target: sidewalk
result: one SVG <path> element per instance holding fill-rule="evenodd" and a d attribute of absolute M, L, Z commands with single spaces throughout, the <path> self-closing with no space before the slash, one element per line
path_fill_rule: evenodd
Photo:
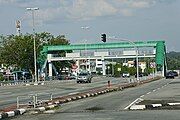
<path fill-rule="evenodd" d="M 133 110 L 134 110 L 155 109 L 170 109 L 168 110 L 180 109 L 180 79 L 178 78 L 176 78 L 169 81 L 168 83 L 158 88 L 153 90 L 154 91 L 149 92 L 145 95 L 137 99 L 137 102 L 128 109 Z M 163 79 L 168 81 L 170 80 L 167 79 Z"/>

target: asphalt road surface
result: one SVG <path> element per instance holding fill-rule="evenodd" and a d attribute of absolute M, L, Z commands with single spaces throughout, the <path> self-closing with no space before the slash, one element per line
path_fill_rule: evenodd
<path fill-rule="evenodd" d="M 32 97 L 28 97 L 28 96 L 38 94 L 38 100 L 50 100 L 50 95 L 52 92 L 53 96 L 53 97 L 57 97 L 70 94 L 76 93 L 88 90 L 96 87 L 105 86 L 107 85 L 107 81 L 110 80 L 112 84 L 116 84 L 128 82 L 126 79 L 120 78 L 102 77 L 95 77 L 92 79 L 92 83 L 84 84 L 78 84 L 77 85 L 76 80 L 64 81 L 58 81 L 58 80 L 46 82 L 45 85 L 40 85 L 36 86 L 32 85 L 28 86 L 23 85 L 9 86 L 1 86 L 0 89 L 0 109 L 1 109 L 10 105 L 15 104 L 16 104 L 17 98 L 19 96 L 24 96 L 20 98 L 20 103 L 23 104 L 27 103 L 30 101 L 32 101 Z"/>
<path fill-rule="evenodd" d="M 144 97 L 146 94 L 158 88 L 161 88 L 168 83 L 173 81 L 174 80 L 167 79 L 164 79 L 160 80 L 149 83 L 132 88 L 129 88 L 122 91 L 120 91 L 109 93 L 96 97 L 92 97 L 76 101 L 71 102 L 64 104 L 52 114 L 27 114 L 13 118 L 11 119 L 16 120 L 45 120 L 43 119 L 50 120 L 71 120 L 69 119 L 78 120 L 179 120 L 180 118 L 179 110 L 138 110 L 134 111 L 126 110 L 124 109 L 128 106 L 135 100 L 140 97 Z M 159 94 L 155 92 L 154 93 L 152 92 L 152 94 Z"/>

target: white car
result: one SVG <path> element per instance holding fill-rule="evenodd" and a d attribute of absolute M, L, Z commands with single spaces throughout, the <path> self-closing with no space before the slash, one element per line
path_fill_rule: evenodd
<path fill-rule="evenodd" d="M 92 77 L 90 73 L 86 72 L 83 72 L 79 74 L 77 78 L 77 83 L 91 83 L 91 81 Z"/>
<path fill-rule="evenodd" d="M 122 74 L 122 77 L 130 77 L 130 74 L 127 72 L 126 72 Z"/>

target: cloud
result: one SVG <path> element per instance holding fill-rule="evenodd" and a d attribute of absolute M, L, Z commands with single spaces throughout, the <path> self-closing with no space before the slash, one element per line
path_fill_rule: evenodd
<path fill-rule="evenodd" d="M 137 8 L 147 8 L 151 6 L 151 3 L 147 1 L 139 1 L 137 2 L 133 2 L 129 5 L 132 7 Z"/>
<path fill-rule="evenodd" d="M 103 16 L 112 15 L 116 13 L 117 13 L 118 10 L 115 8 L 110 4 L 104 0 L 97 0 L 99 1 L 95 0 L 74 0 L 72 6 L 67 8 L 67 12 L 70 14 L 68 14 L 68 18 L 76 19 L 81 20 L 79 19 L 84 20 L 91 19 L 95 17 Z"/>
<path fill-rule="evenodd" d="M 177 1 L 175 0 L 0 0 L 0 4 L 13 4 L 17 5 L 21 7 L 36 7 L 37 5 L 41 9 L 37 12 L 39 21 L 44 22 L 56 20 L 60 19 L 67 20 L 80 20 L 78 21 L 85 20 L 89 20 L 94 19 L 98 17 L 105 16 L 121 15 L 126 16 L 132 16 L 136 14 L 136 9 L 144 9 L 152 7 L 158 3 L 170 3 L 173 1 Z"/>

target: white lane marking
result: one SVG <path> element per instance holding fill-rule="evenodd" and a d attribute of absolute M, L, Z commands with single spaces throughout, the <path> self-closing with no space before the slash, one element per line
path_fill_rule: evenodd
<path fill-rule="evenodd" d="M 129 108 L 138 101 L 141 100 L 142 101 L 144 99 L 138 98 L 135 100 L 126 107 L 123 109 L 127 110 Z"/>
<path fill-rule="evenodd" d="M 12 92 L 3 92 L 5 93 L 0 93 L 1 95 L 5 95 L 12 94 Z"/>
<path fill-rule="evenodd" d="M 134 105 L 129 108 L 132 110 L 142 110 L 146 108 L 145 105 Z"/>
<path fill-rule="evenodd" d="M 78 92 L 72 92 L 74 93 L 70 93 L 67 95 L 72 95 L 80 93 Z"/>
<path fill-rule="evenodd" d="M 180 105 L 180 103 L 166 103 L 169 105 Z"/>
<path fill-rule="evenodd" d="M 152 104 L 153 107 L 161 107 L 163 105 L 161 104 Z"/>

